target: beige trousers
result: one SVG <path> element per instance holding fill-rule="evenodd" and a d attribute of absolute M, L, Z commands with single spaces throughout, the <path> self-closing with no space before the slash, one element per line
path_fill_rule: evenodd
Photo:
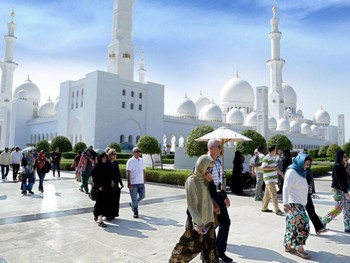
<path fill-rule="evenodd" d="M 279 209 L 277 198 L 276 184 L 274 183 L 270 183 L 265 185 L 265 191 L 264 196 L 262 202 L 262 210 L 264 210 L 268 209 L 268 205 L 271 199 L 272 199 L 273 204 L 275 213 L 276 213 L 282 210 Z"/>

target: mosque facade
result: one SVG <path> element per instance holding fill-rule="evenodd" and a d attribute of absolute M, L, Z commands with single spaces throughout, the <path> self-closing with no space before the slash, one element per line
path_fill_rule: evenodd
<path fill-rule="evenodd" d="M 315 113 L 312 119 L 305 118 L 302 111 L 297 108 L 297 95 L 293 88 L 282 81 L 282 69 L 285 62 L 280 56 L 280 41 L 279 20 L 276 6 L 272 8 L 271 29 L 269 36 L 271 43 L 271 57 L 266 63 L 270 73 L 270 87 L 259 86 L 254 89 L 248 82 L 237 75 L 227 81 L 220 91 L 220 105 L 216 104 L 201 93 L 192 100 L 186 96 L 180 100 L 173 115 L 164 115 L 164 85 L 147 81 L 145 77 L 145 63 L 143 50 L 139 62 L 138 81 L 134 81 L 134 47 L 132 35 L 134 0 L 114 0 L 112 37 L 108 49 L 107 71 L 96 71 L 86 74 L 84 78 L 61 83 L 59 97 L 53 101 L 49 100 L 41 104 L 41 91 L 29 78 L 12 92 L 13 74 L 18 65 L 14 61 L 15 31 L 14 12 L 12 12 L 5 41 L 6 47 L 4 59 L 0 64 L 2 70 L 0 106 L 0 147 L 17 145 L 23 147 L 34 145 L 41 140 L 50 141 L 58 135 L 67 137 L 73 144 L 82 141 L 97 148 L 104 148 L 111 142 L 136 144 L 141 135 L 147 134 L 156 137 L 165 151 L 174 150 L 175 146 L 183 146 L 192 129 L 206 124 L 215 128 L 224 126 L 239 132 L 249 129 L 257 131 L 267 139 L 276 134 L 286 135 L 293 143 L 294 148 L 318 149 L 321 145 L 335 143 L 343 146 L 345 141 L 344 122 L 344 114 L 338 114 L 337 126 L 331 125 L 331 119 L 327 111 L 321 108 Z"/>

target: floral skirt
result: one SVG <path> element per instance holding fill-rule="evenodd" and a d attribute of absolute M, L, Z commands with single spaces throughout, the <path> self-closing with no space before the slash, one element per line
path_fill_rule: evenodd
<path fill-rule="evenodd" d="M 200 253 L 202 252 L 201 256 L 202 262 L 211 263 L 219 263 L 218 253 L 216 248 L 215 237 L 215 229 L 212 223 L 208 225 L 209 228 L 207 233 L 203 235 L 199 234 L 193 229 L 193 225 L 191 220 L 187 220 L 186 225 L 185 233 L 181 236 L 179 241 L 176 245 L 173 250 L 170 258 L 168 263 L 183 263 L 190 262 L 194 258 Z"/>
<path fill-rule="evenodd" d="M 284 246 L 287 246 L 295 248 L 301 245 L 305 245 L 307 239 L 310 231 L 309 218 L 307 214 L 304 206 L 300 204 L 291 203 L 290 205 L 292 211 L 286 214 L 286 228 L 284 240 Z"/>
<path fill-rule="evenodd" d="M 337 189 L 332 189 L 331 191 L 333 199 L 334 199 L 335 203 L 334 207 L 322 218 L 322 223 L 325 225 L 329 223 L 343 211 L 344 228 L 348 231 L 350 230 L 350 200 L 346 200 L 344 192 L 341 191 Z"/>

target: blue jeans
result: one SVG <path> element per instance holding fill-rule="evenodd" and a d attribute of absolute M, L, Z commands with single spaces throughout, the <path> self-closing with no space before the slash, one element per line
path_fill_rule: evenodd
<path fill-rule="evenodd" d="M 42 192 L 44 191 L 43 184 L 44 179 L 46 174 L 44 173 L 38 173 L 39 180 L 39 184 L 38 189 L 41 193 Z"/>
<path fill-rule="evenodd" d="M 138 206 L 139 202 L 145 198 L 145 185 L 143 184 L 132 184 L 132 187 L 130 191 L 131 201 L 132 201 L 131 205 L 132 211 L 135 213 L 133 214 L 138 214 Z"/>
<path fill-rule="evenodd" d="M 31 191 L 35 182 L 34 171 L 33 173 L 25 174 L 23 175 L 21 188 L 23 192 L 24 191 Z"/>
<path fill-rule="evenodd" d="M 52 166 L 53 176 L 55 176 L 55 172 L 57 169 L 58 177 L 60 177 L 60 163 L 53 163 Z"/>
<path fill-rule="evenodd" d="M 9 165 L 1 165 L 1 169 L 2 179 L 5 179 L 7 176 L 9 172 Z"/>

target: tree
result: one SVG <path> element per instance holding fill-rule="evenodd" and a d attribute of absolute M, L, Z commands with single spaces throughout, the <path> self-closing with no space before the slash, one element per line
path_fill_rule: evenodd
<path fill-rule="evenodd" d="M 121 152 L 121 148 L 119 144 L 116 142 L 112 142 L 107 146 L 109 147 L 116 150 L 116 152 Z"/>
<path fill-rule="evenodd" d="M 276 149 L 283 150 L 292 150 L 293 148 L 292 142 L 291 142 L 287 136 L 279 134 L 277 134 L 273 136 L 268 140 L 268 146 L 275 145 L 276 147 Z"/>
<path fill-rule="evenodd" d="M 194 140 L 209 133 L 215 130 L 211 126 L 205 125 L 207 126 L 200 126 L 192 130 L 188 137 L 188 140 L 186 144 L 186 154 L 191 157 L 196 156 L 200 156 L 207 153 L 208 151 L 207 146 L 207 142 L 198 142 Z"/>
<path fill-rule="evenodd" d="M 255 149 L 259 147 L 260 145 L 264 147 L 265 150 L 266 148 L 266 141 L 264 137 L 259 133 L 253 130 L 246 130 L 242 132 L 242 136 L 243 135 L 251 139 L 252 139 L 252 141 L 240 142 L 237 143 L 236 150 L 240 151 L 243 155 L 253 154 Z"/>
<path fill-rule="evenodd" d="M 68 138 L 63 136 L 56 136 L 52 141 L 50 145 L 50 151 L 54 151 L 58 146 L 60 148 L 60 152 L 67 152 L 72 151 L 72 145 Z"/>
<path fill-rule="evenodd" d="M 45 150 L 43 151 L 48 152 L 50 147 L 50 143 L 49 145 L 48 141 L 44 140 L 40 140 L 42 141 L 38 141 L 36 145 L 36 151 L 39 152 L 42 150 Z"/>
<path fill-rule="evenodd" d="M 325 157 L 327 156 L 327 152 L 329 145 L 322 145 L 319 150 L 318 155 L 321 157 Z"/>
<path fill-rule="evenodd" d="M 329 148 L 328 146 L 327 153 L 326 151 L 328 157 L 335 157 L 335 155 L 336 151 L 341 150 L 341 147 L 339 145 L 335 144 L 331 144 L 330 146 L 329 144 Z"/>
<path fill-rule="evenodd" d="M 86 148 L 87 150 L 87 145 L 83 142 L 78 142 L 74 145 L 73 150 L 75 152 L 81 151 L 83 152 Z"/>
<path fill-rule="evenodd" d="M 154 161 L 152 155 L 153 154 L 159 154 L 161 150 L 160 147 L 160 145 L 156 138 L 152 136 L 148 135 L 144 135 L 139 138 L 137 145 L 143 153 L 148 154 L 150 155 L 152 163 L 152 168 L 154 168 Z"/>
<path fill-rule="evenodd" d="M 341 150 L 344 150 L 349 157 L 350 153 L 350 142 L 346 142 L 341 148 L 343 149 Z"/>

